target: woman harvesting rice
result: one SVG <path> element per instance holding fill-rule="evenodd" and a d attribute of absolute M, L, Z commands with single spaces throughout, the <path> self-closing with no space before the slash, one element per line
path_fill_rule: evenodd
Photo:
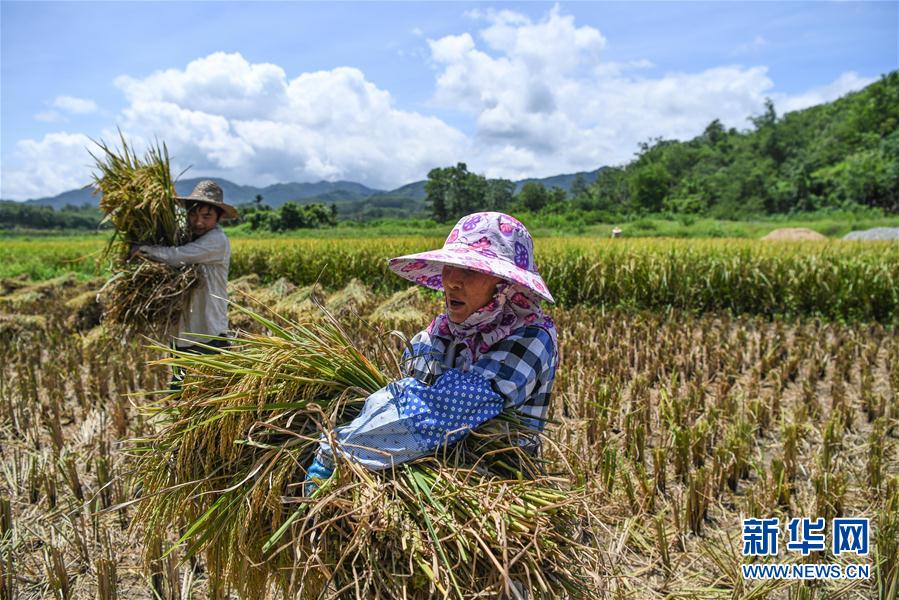
<path fill-rule="evenodd" d="M 502 213 L 484 212 L 463 217 L 450 233 L 442 249 L 392 259 L 389 266 L 395 273 L 420 285 L 444 291 L 446 312 L 437 316 L 427 328 L 415 336 L 404 355 L 403 370 L 405 378 L 395 381 L 370 396 L 356 420 L 335 430 L 336 449 L 324 440 L 308 472 L 307 494 L 315 490 L 316 481 L 332 476 L 336 451 L 370 470 L 383 470 L 432 453 L 439 447 L 457 442 L 471 430 L 500 414 L 503 409 L 513 409 L 521 414 L 523 422 L 536 431 L 542 431 L 558 359 L 556 331 L 552 320 L 541 311 L 540 300 L 554 301 L 535 266 L 532 238 L 520 221 Z M 534 440 L 526 448 L 535 454 L 540 448 Z"/>

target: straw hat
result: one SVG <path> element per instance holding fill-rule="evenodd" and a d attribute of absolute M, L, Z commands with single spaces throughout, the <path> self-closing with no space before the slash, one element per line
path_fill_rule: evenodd
<path fill-rule="evenodd" d="M 436 290 L 443 290 L 441 273 L 444 265 L 451 265 L 496 276 L 523 287 L 550 302 L 555 302 L 535 265 L 533 240 L 524 226 L 519 221 L 508 215 L 496 212 L 480 212 L 463 217 L 452 230 L 441 249 L 413 254 L 390 259 L 389 268 L 403 278 Z"/>
<path fill-rule="evenodd" d="M 187 202 L 200 202 L 214 206 L 222 210 L 224 218 L 235 219 L 239 216 L 236 208 L 224 202 L 222 188 L 212 180 L 203 180 L 196 184 L 191 193 L 185 197 L 175 196 L 176 200 L 180 201 L 183 205 Z"/>

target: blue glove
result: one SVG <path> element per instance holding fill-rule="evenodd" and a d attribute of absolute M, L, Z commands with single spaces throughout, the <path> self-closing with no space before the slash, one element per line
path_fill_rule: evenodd
<path fill-rule="evenodd" d="M 306 480 L 303 487 L 305 496 L 309 497 L 315 492 L 319 484 L 315 480 L 325 481 L 332 476 L 334 469 L 326 466 L 316 457 L 307 470 Z"/>

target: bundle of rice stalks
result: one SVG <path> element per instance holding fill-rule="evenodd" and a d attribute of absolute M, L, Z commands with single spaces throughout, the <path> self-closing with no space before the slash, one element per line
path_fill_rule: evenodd
<path fill-rule="evenodd" d="M 229 291 L 244 304 L 248 305 L 283 325 L 300 321 L 309 321 L 317 319 L 321 314 L 321 306 L 325 300 L 325 296 L 320 286 L 315 285 L 302 287 L 298 287 L 282 277 L 267 287 L 257 288 L 253 285 L 254 281 L 258 284 L 258 276 L 250 275 L 229 284 Z M 265 329 L 245 311 L 240 309 L 237 305 L 232 305 L 229 311 L 229 321 L 233 329 L 250 333 L 265 333 Z"/>
<path fill-rule="evenodd" d="M 297 286 L 284 277 L 279 278 L 269 285 L 267 289 L 272 296 L 279 298 L 284 298 L 290 295 L 297 290 Z"/>
<path fill-rule="evenodd" d="M 75 274 L 66 274 L 48 280 L 20 286 L 7 295 L 0 296 L 0 311 L 8 313 L 47 313 L 54 312 L 53 308 L 59 308 L 59 302 L 68 297 L 80 284 Z"/>
<path fill-rule="evenodd" d="M 46 333 L 48 325 L 45 317 L 38 315 L 20 315 L 16 314 L 10 315 L 0 314 L 0 350 L 11 351 L 19 343 L 35 343 Z"/>
<path fill-rule="evenodd" d="M 81 335 L 82 352 L 86 356 L 105 356 L 117 353 L 121 354 L 129 343 L 133 342 L 134 338 L 126 333 L 123 329 L 107 323 L 103 323 L 87 331 Z"/>
<path fill-rule="evenodd" d="M 326 310 L 339 319 L 345 316 L 357 315 L 362 314 L 373 301 L 374 297 L 373 293 L 361 282 L 354 277 L 344 288 L 329 295 L 325 302 Z"/>
<path fill-rule="evenodd" d="M 109 279 L 100 291 L 101 300 L 104 307 L 103 318 L 113 324 L 123 326 L 135 331 L 160 336 L 177 323 L 181 310 L 185 307 L 191 290 L 199 280 L 199 270 L 192 265 L 176 268 L 140 257 L 129 263 L 121 264 L 118 272 Z"/>
<path fill-rule="evenodd" d="M 6 278 L 0 278 L 0 296 L 4 296 L 29 284 L 29 278 L 26 274 L 22 274 L 16 277 Z"/>
<path fill-rule="evenodd" d="M 77 331 L 87 331 L 100 324 L 103 308 L 98 298 L 98 292 L 95 290 L 88 290 L 66 301 L 65 306 L 71 313 L 67 319 L 66 324 L 69 329 Z"/>
<path fill-rule="evenodd" d="M 271 312 L 273 316 L 283 321 L 293 322 L 317 320 L 322 314 L 320 307 L 325 300 L 325 296 L 321 287 L 317 285 L 298 287 L 294 286 L 292 290 L 271 306 Z"/>
<path fill-rule="evenodd" d="M 122 136 L 120 151 L 99 142 L 101 156 L 94 156 L 97 171 L 94 175 L 95 193 L 103 193 L 98 206 L 105 213 L 104 222 L 112 222 L 115 231 L 106 249 L 106 256 L 113 258 L 115 275 L 104 286 L 106 301 L 104 318 L 139 331 L 161 333 L 176 321 L 188 298 L 192 287 L 197 281 L 197 269 L 194 265 L 176 268 L 156 263 L 139 256 L 129 260 L 133 245 L 155 245 L 178 246 L 190 240 L 184 211 L 178 207 L 166 146 L 150 148 L 143 159 L 139 158 Z"/>
<path fill-rule="evenodd" d="M 102 142 L 97 142 L 103 156 L 93 156 L 98 172 L 94 174 L 95 193 L 102 193 L 99 203 L 100 210 L 106 215 L 103 222 L 111 221 L 115 228 L 113 243 L 117 240 L 126 244 L 179 245 L 187 241 L 188 235 L 183 213 L 178 210 L 167 148 L 150 148 L 142 160 L 129 148 L 125 139 L 121 137 L 122 150 L 118 151 Z"/>
<path fill-rule="evenodd" d="M 241 294 L 253 294 L 260 286 L 260 277 L 255 272 L 229 281 L 228 284 L 228 291 L 229 297 Z"/>
<path fill-rule="evenodd" d="M 250 315 L 273 334 L 240 339 L 237 346 L 215 355 L 178 354 L 165 362 L 188 370 L 181 396 L 155 405 L 155 416 L 165 424 L 154 437 L 138 440 L 138 474 L 143 490 L 136 520 L 149 531 L 163 532 L 176 523 L 189 556 L 204 553 L 212 594 L 225 595 L 229 588 L 245 598 L 263 598 L 274 586 L 290 597 L 390 598 L 499 596 L 527 591 L 534 597 L 590 597 L 586 576 L 591 552 L 577 544 L 579 493 L 564 489 L 559 480 L 514 478 L 510 453 L 527 462 L 516 442 L 517 423 L 512 415 L 495 421 L 440 457 L 426 458 L 385 473 L 371 472 L 339 459 L 336 474 L 309 499 L 301 495 L 306 467 L 312 460 L 320 434 L 355 416 L 367 396 L 392 380 L 383 366 L 392 362 L 379 348 L 371 359 L 360 353 L 335 320 L 286 327 L 254 314 Z"/>
<path fill-rule="evenodd" d="M 376 307 L 374 311 L 368 316 L 368 320 L 374 324 L 381 325 L 388 328 L 401 330 L 405 332 L 420 329 L 429 323 L 429 315 L 439 313 L 428 306 L 426 311 L 424 305 L 436 305 L 436 303 L 424 298 L 418 287 L 411 287 L 403 291 L 397 292 Z"/>

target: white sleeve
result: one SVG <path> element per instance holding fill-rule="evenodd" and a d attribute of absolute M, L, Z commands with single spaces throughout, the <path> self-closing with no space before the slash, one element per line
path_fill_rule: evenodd
<path fill-rule="evenodd" d="M 139 250 L 151 258 L 172 266 L 178 266 L 190 264 L 197 264 L 218 262 L 224 259 L 227 248 L 227 238 L 220 232 L 212 231 L 194 241 L 181 246 L 174 247 L 162 246 L 140 246 Z"/>

